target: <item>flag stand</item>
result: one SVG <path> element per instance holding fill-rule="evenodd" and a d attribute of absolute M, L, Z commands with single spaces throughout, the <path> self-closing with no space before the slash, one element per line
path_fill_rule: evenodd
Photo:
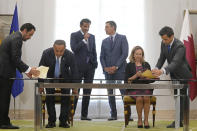
<path fill-rule="evenodd" d="M 15 114 L 16 116 L 15 111 L 15 97 L 14 100 L 14 121 L 15 119 Z"/>
<path fill-rule="evenodd" d="M 189 12 L 189 14 L 197 14 L 197 10 L 188 10 Z M 184 15 L 185 17 L 186 10 L 184 10 Z"/>

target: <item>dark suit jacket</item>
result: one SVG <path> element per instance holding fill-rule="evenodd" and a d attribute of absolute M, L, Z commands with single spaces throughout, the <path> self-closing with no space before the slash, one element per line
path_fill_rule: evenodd
<path fill-rule="evenodd" d="M 102 41 L 102 43 L 100 57 L 101 64 L 104 70 L 105 67 L 117 66 L 118 68 L 117 72 L 115 73 L 124 73 L 125 71 L 126 63 L 126 59 L 128 55 L 128 43 L 125 35 L 121 35 L 117 33 L 114 39 L 114 43 L 112 47 L 111 45 L 110 38 L 108 37 Z M 106 73 L 105 71 L 104 73 Z"/>
<path fill-rule="evenodd" d="M 74 53 L 75 57 L 78 67 L 80 67 L 79 70 L 84 70 L 87 66 L 87 57 L 89 57 L 89 63 L 94 67 L 92 68 L 97 68 L 98 64 L 97 61 L 97 57 L 95 41 L 95 36 L 91 34 L 90 35 L 89 40 L 88 38 L 88 42 L 89 50 L 87 46 L 83 41 L 84 37 L 81 32 L 82 31 L 78 31 L 71 34 L 71 36 L 70 45 L 71 43 L 71 48 Z"/>
<path fill-rule="evenodd" d="M 60 68 L 61 72 L 60 74 L 60 78 L 63 78 L 66 79 L 61 82 L 72 82 L 78 78 L 78 74 L 77 67 L 73 53 L 66 49 L 61 59 L 61 63 Z M 49 48 L 43 51 L 43 52 L 39 65 L 40 67 L 41 65 L 49 67 L 48 73 L 47 74 L 47 78 L 54 78 L 54 73 L 55 69 L 56 59 L 53 48 L 51 48 L 53 47 Z"/>
<path fill-rule="evenodd" d="M 127 83 L 128 83 L 128 79 L 134 75 L 136 74 L 136 67 L 135 63 L 133 63 L 129 62 L 126 67 L 125 71 L 125 75 L 124 82 Z M 142 80 L 140 81 L 138 77 L 137 79 L 132 81 L 132 83 L 147 84 L 153 82 L 155 81 L 149 80 Z M 148 69 L 151 70 L 151 68 L 148 62 L 144 62 L 143 64 L 142 62 L 142 66 L 144 70 L 144 71 Z"/>
<path fill-rule="evenodd" d="M 5 78 L 12 78 L 16 76 L 16 67 L 20 72 L 24 72 L 30 67 L 27 65 L 21 60 L 22 50 L 21 50 L 23 42 L 22 39 L 22 34 L 19 32 L 15 32 L 15 33 L 10 35 L 3 40 L 1 45 L 0 46 L 0 77 Z"/>
<path fill-rule="evenodd" d="M 161 69 L 166 59 L 167 59 L 168 64 L 169 65 L 165 67 L 166 73 L 167 74 L 171 73 L 170 74 L 171 78 L 176 79 L 188 79 L 192 78 L 191 68 L 190 67 L 186 59 L 186 50 L 184 44 L 179 40 L 175 38 L 174 37 L 174 41 L 171 48 L 170 53 L 168 53 L 168 47 L 163 43 L 161 43 L 161 51 L 160 56 L 156 65 L 157 68 Z"/>

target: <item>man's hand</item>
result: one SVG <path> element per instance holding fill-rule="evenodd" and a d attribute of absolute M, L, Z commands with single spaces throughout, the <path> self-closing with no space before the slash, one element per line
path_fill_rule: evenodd
<path fill-rule="evenodd" d="M 25 73 L 28 78 L 32 78 L 32 75 L 29 73 Z"/>
<path fill-rule="evenodd" d="M 117 70 L 115 66 L 111 67 L 105 67 L 104 70 L 106 72 L 109 74 L 114 74 L 116 71 Z"/>
<path fill-rule="evenodd" d="M 151 71 L 154 76 L 159 77 L 162 73 L 163 75 L 163 70 L 159 69 L 161 70 L 157 69 L 154 69 Z"/>
<path fill-rule="evenodd" d="M 90 36 L 90 34 L 89 33 L 85 33 L 84 35 L 84 39 L 87 41 Z"/>
<path fill-rule="evenodd" d="M 78 94 L 78 89 L 72 89 L 72 94 Z"/>
<path fill-rule="evenodd" d="M 40 94 L 44 94 L 44 88 L 39 88 L 39 92 Z"/>
<path fill-rule="evenodd" d="M 104 70 L 105 72 L 109 73 L 110 71 L 110 67 L 105 67 Z"/>
<path fill-rule="evenodd" d="M 116 66 L 112 66 L 111 68 L 110 66 L 110 73 L 113 74 L 117 71 L 117 70 Z"/>
<path fill-rule="evenodd" d="M 26 74 L 29 78 L 33 78 L 32 77 L 33 74 L 36 78 L 37 77 L 40 75 L 40 71 L 37 70 L 36 67 L 32 67 L 29 73 L 26 73 Z"/>

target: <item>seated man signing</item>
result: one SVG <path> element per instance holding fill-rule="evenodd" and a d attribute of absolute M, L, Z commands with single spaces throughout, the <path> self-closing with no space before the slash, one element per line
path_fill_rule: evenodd
<path fill-rule="evenodd" d="M 53 47 L 44 50 L 40 61 L 39 66 L 45 66 L 49 67 L 48 73 L 47 74 L 47 78 L 64 78 L 63 80 L 61 79 L 52 80 L 49 82 L 56 82 L 54 83 L 63 82 L 71 82 L 75 79 L 77 79 L 77 67 L 75 61 L 74 56 L 72 52 L 66 49 L 66 45 L 64 40 L 56 40 L 53 46 Z M 60 122 L 59 127 L 68 128 L 70 127 L 68 123 L 67 124 L 69 111 L 70 100 L 70 96 L 62 96 L 61 99 L 61 109 L 59 118 Z M 53 96 L 46 96 L 46 102 L 48 114 L 48 123 L 46 126 L 46 128 L 52 128 L 56 126 L 55 122 L 56 122 L 55 100 L 55 97 Z M 47 94 L 54 94 L 55 92 L 55 88 L 49 88 L 45 90 Z M 61 89 L 61 93 L 64 94 L 70 94 L 70 89 Z"/>

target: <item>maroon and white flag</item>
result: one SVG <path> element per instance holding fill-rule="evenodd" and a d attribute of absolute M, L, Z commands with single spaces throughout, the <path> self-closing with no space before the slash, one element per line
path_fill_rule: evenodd
<path fill-rule="evenodd" d="M 181 33 L 180 39 L 184 44 L 186 48 L 186 57 L 188 62 L 192 69 L 192 73 L 193 77 L 192 79 L 196 79 L 196 69 L 195 56 L 194 41 L 192 33 L 191 23 L 189 15 L 189 11 L 187 9 L 186 11 L 183 22 Z M 190 88 L 190 96 L 191 100 L 194 100 L 197 95 L 197 82 L 189 82 Z"/>

